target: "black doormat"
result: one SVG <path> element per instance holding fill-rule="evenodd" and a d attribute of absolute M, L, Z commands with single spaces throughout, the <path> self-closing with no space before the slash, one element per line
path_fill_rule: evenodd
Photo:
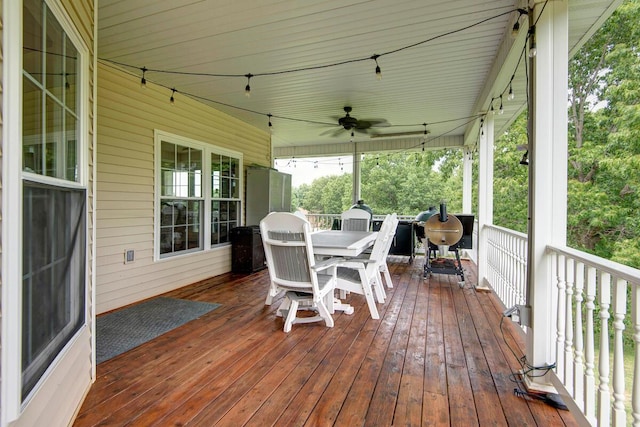
<path fill-rule="evenodd" d="M 217 308 L 220 304 L 163 297 L 159 297 L 138 304 L 97 317 L 96 330 L 96 345 L 97 349 L 96 362 L 101 363 L 155 338 L 163 334 L 203 315 Z"/>

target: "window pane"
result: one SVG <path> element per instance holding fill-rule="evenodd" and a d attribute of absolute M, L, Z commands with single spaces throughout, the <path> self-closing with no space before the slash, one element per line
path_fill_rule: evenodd
<path fill-rule="evenodd" d="M 42 90 L 25 77 L 23 80 L 23 170 L 40 174 L 42 173 L 42 161 L 43 157 L 42 144 L 42 137 L 43 133 L 42 128 L 42 115 L 43 111 L 42 104 Z"/>
<path fill-rule="evenodd" d="M 51 11 L 47 9 L 46 36 L 47 40 L 46 51 L 46 88 L 58 99 L 63 100 L 64 81 L 65 69 L 64 71 L 65 57 L 64 47 L 65 45 L 65 35 L 63 30 Z"/>
<path fill-rule="evenodd" d="M 203 245 L 200 225 L 202 221 L 202 201 L 186 200 L 175 199 L 173 200 L 163 200 L 162 204 L 160 222 L 160 254 L 163 255 L 177 253 L 191 249 L 201 249 Z"/>
<path fill-rule="evenodd" d="M 84 323 L 85 275 L 85 190 L 73 190 L 24 182 L 23 191 L 23 270 L 22 293 L 23 300 L 22 315 L 22 374 L 23 382 L 22 397 L 25 398 L 59 352 Z"/>
<path fill-rule="evenodd" d="M 60 152 L 62 147 L 63 129 L 63 108 L 51 97 L 46 95 L 46 132 L 45 167 L 44 175 L 61 178 L 64 177 L 60 171 L 62 157 Z"/>
<path fill-rule="evenodd" d="M 65 79 L 64 83 L 65 87 L 65 96 L 64 101 L 66 106 L 71 112 L 76 113 L 77 99 L 76 100 L 77 92 L 77 80 L 79 63 L 78 58 L 78 51 L 66 37 L 65 58 Z"/>
<path fill-rule="evenodd" d="M 65 161 L 66 167 L 66 179 L 72 181 L 78 181 L 77 160 L 77 138 L 76 131 L 77 127 L 76 122 L 76 118 L 71 114 L 67 113 L 66 115 L 65 128 L 66 126 L 65 139 L 66 157 Z"/>
<path fill-rule="evenodd" d="M 37 81 L 42 82 L 43 75 L 42 62 L 43 43 L 42 30 L 42 18 L 43 12 L 42 8 L 43 4 L 41 0 L 24 0 L 23 5 L 23 69 L 33 77 Z"/>
<path fill-rule="evenodd" d="M 176 145 L 176 170 L 181 171 L 187 171 L 191 168 L 189 167 L 190 161 L 190 148 L 182 146 Z"/>
<path fill-rule="evenodd" d="M 230 186 L 231 184 L 230 197 L 233 198 L 240 198 L 239 191 L 240 186 L 239 179 L 240 175 L 239 174 L 239 160 L 231 157 L 230 162 L 230 179 L 231 177 Z"/>
<path fill-rule="evenodd" d="M 163 141 L 161 144 L 161 169 L 167 169 L 174 170 L 176 167 L 175 153 L 176 145 Z"/>
<path fill-rule="evenodd" d="M 212 201 L 211 204 L 211 245 L 215 245 L 220 243 L 219 238 L 220 238 L 219 234 L 220 214 L 220 202 L 216 201 Z"/>
<path fill-rule="evenodd" d="M 220 155 L 216 154 L 211 154 L 211 174 L 212 172 L 211 181 L 211 196 L 215 198 L 220 197 L 220 174 L 221 166 L 220 161 L 221 163 Z"/>

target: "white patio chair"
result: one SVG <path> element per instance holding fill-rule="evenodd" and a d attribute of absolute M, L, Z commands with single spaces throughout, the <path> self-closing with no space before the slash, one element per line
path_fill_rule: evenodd
<path fill-rule="evenodd" d="M 387 258 L 390 251 L 391 246 L 393 243 L 397 227 L 399 221 L 395 212 L 386 216 L 384 221 L 389 221 L 390 225 L 388 231 L 390 235 L 386 242 L 387 246 L 384 251 L 385 255 L 384 259 L 379 264 L 379 269 L 385 280 L 387 288 L 393 288 L 393 283 L 390 274 L 389 268 L 387 262 Z M 357 258 L 369 258 L 371 255 L 372 249 L 370 248 L 364 252 Z"/>
<path fill-rule="evenodd" d="M 387 288 L 393 288 L 393 282 L 392 282 L 387 262 L 387 258 L 394 238 L 399 221 L 396 213 L 392 213 L 389 218 L 390 224 L 389 232 L 390 236 L 386 242 L 387 246 L 384 251 L 384 258 L 379 263 L 379 269 L 380 273 L 384 276 Z"/>
<path fill-rule="evenodd" d="M 284 331 L 289 332 L 293 323 L 305 323 L 323 320 L 327 327 L 332 327 L 334 323 L 331 315 L 333 308 L 334 289 L 336 284 L 336 264 L 341 259 L 333 258 L 316 263 L 313 251 L 310 234 L 310 225 L 307 221 L 291 213 L 283 212 L 273 212 L 266 216 L 260 223 L 261 234 L 265 251 L 265 256 L 271 281 L 267 302 L 281 291 L 285 291 L 285 297 L 280 310 L 285 318 Z M 309 317 L 296 317 L 297 312 L 301 304 L 307 309 L 317 311 L 317 315 Z"/>
<path fill-rule="evenodd" d="M 379 319 L 379 315 L 374 297 L 374 291 L 378 303 L 384 303 L 386 296 L 380 275 L 380 262 L 385 260 L 390 246 L 386 244 L 392 235 L 392 230 L 393 222 L 390 217 L 382 224 L 370 255 L 362 258 L 351 258 L 339 263 L 337 271 L 337 281 L 336 288 L 342 291 L 351 292 L 364 295 L 372 318 Z"/>
<path fill-rule="evenodd" d="M 369 231 L 371 216 L 368 212 L 362 209 L 350 209 L 341 213 L 341 230 L 346 231 Z"/>

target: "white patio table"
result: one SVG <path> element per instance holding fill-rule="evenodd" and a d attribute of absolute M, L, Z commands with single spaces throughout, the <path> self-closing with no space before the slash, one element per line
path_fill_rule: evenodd
<path fill-rule="evenodd" d="M 378 232 L 358 231 L 322 230 L 311 234 L 314 255 L 331 256 L 356 257 L 375 242 Z M 354 311 L 353 307 L 334 297 L 332 305 L 329 301 L 329 310 L 332 312 L 336 310 L 342 311 L 346 314 L 352 314 Z"/>
<path fill-rule="evenodd" d="M 323 230 L 312 233 L 311 236 L 314 253 L 314 255 L 356 257 L 366 249 L 373 244 L 377 236 L 378 232 L 358 231 Z"/>

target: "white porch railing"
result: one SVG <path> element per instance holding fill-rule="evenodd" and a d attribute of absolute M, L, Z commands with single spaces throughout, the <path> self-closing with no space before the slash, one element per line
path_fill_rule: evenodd
<path fill-rule="evenodd" d="M 492 225 L 485 226 L 488 248 L 487 258 L 488 262 L 487 275 L 487 280 L 506 307 L 511 307 L 517 304 L 524 305 L 526 300 L 526 283 L 527 235 L 508 229 Z"/>
<path fill-rule="evenodd" d="M 555 288 L 554 306 L 551 313 L 555 313 L 553 329 L 548 338 L 553 339 L 556 357 L 556 366 L 551 378 L 566 403 L 581 423 L 597 426 L 640 426 L 640 270 L 616 263 L 573 249 L 549 247 L 547 251 L 553 272 L 548 282 Z M 526 235 L 496 226 L 488 226 L 488 281 L 506 307 L 525 303 L 527 243 Z M 549 315 L 550 309 L 533 307 L 533 315 Z M 634 353 L 625 362 L 625 349 Z M 626 324 L 631 330 L 625 331 Z"/>
<path fill-rule="evenodd" d="M 589 254 L 568 248 L 547 248 L 553 263 L 554 276 L 551 282 L 555 285 L 557 292 L 555 344 L 557 361 L 556 375 L 558 380 L 591 425 L 601 425 L 626 426 L 628 417 L 629 425 L 640 426 L 640 270 L 609 261 Z M 625 365 L 625 348 L 634 354 Z M 625 325 L 632 329 L 625 332 Z"/>

